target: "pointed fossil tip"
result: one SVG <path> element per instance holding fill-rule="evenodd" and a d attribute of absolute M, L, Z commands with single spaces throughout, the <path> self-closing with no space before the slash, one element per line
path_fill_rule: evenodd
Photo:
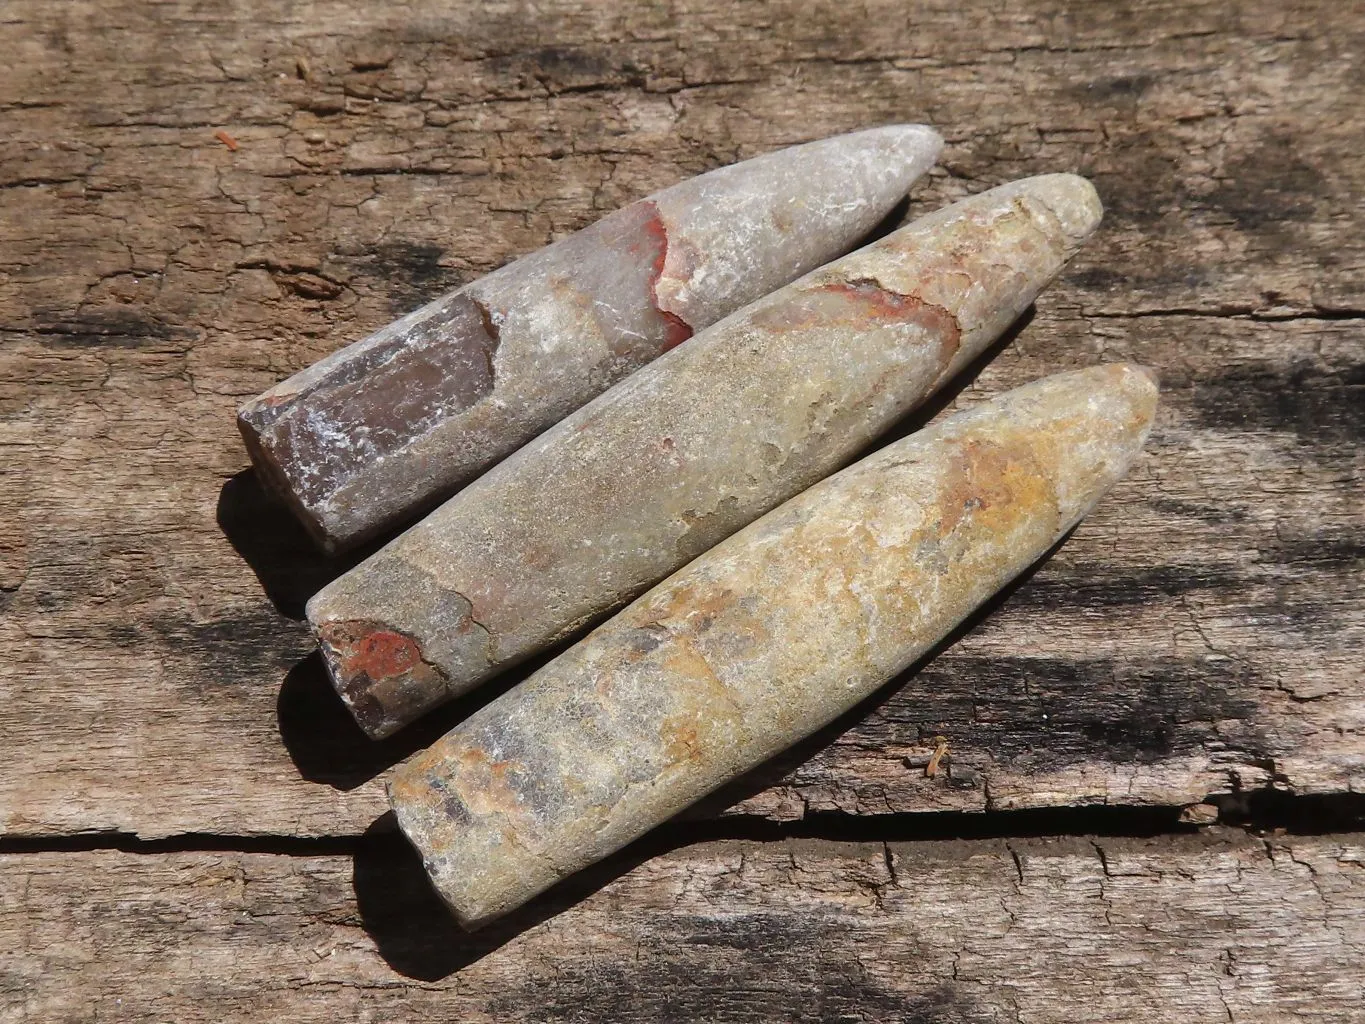
<path fill-rule="evenodd" d="M 908 165 L 912 165 L 916 174 L 921 173 L 936 161 L 944 143 L 942 137 L 930 126 L 922 124 L 894 124 L 866 130 L 855 134 L 863 136 L 891 149 Z"/>
<path fill-rule="evenodd" d="M 1155 389 L 1159 389 L 1160 381 L 1159 376 L 1155 370 L 1149 367 L 1138 364 L 1126 364 L 1128 369 L 1144 378 Z"/>
<path fill-rule="evenodd" d="M 1077 242 L 1084 240 L 1096 229 L 1102 219 L 1103 207 L 1095 188 L 1086 178 L 1074 174 L 1060 173 L 1031 177 L 1020 183 L 1026 192 L 1042 203 L 1056 216 L 1066 234 Z"/>
<path fill-rule="evenodd" d="M 1080 379 L 1088 378 L 1092 381 L 1092 385 L 1106 388 L 1116 386 L 1122 389 L 1132 389 L 1138 392 L 1155 392 L 1159 390 L 1159 377 L 1153 369 L 1142 364 L 1127 362 L 1113 362 L 1100 364 L 1070 372 Z"/>
<path fill-rule="evenodd" d="M 1102 364 L 1093 368 L 1089 371 L 1107 378 L 1120 389 L 1147 397 L 1155 396 L 1159 390 L 1159 378 L 1154 370 L 1141 364 L 1125 362 Z"/>
<path fill-rule="evenodd" d="M 870 129 L 868 131 L 885 133 L 889 136 L 907 141 L 914 141 L 927 145 L 942 147 L 943 139 L 936 130 L 927 124 L 919 123 L 897 123 Z"/>
<path fill-rule="evenodd" d="M 1159 383 L 1157 375 L 1151 368 L 1135 363 L 1115 363 L 1099 365 L 1081 373 L 1093 372 L 1108 380 L 1100 387 L 1119 402 L 1119 407 L 1127 409 L 1135 425 L 1141 428 L 1143 435 L 1149 429 L 1154 418 L 1159 399 Z"/>

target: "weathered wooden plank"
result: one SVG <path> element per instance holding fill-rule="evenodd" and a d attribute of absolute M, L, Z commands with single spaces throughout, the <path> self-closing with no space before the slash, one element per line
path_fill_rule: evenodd
<path fill-rule="evenodd" d="M 1150 449 L 1138 468 L 1041 570 L 973 631 L 880 703 L 800 751 L 774 789 L 752 793 L 773 775 L 733 792 L 748 811 L 794 817 L 807 806 L 864 812 L 1051 805 L 1075 802 L 1191 802 L 1211 793 L 1278 783 L 1307 791 L 1360 789 L 1365 771 L 1359 650 L 1362 642 L 1361 479 L 1359 353 L 1353 325 L 1307 321 L 1272 325 L 1212 318 L 1056 319 L 1049 310 L 994 361 L 978 383 L 983 394 L 1101 354 L 1167 367 L 1166 401 Z M 383 809 L 374 774 L 457 719 L 460 708 L 380 746 L 359 737 L 329 692 L 302 626 L 268 605 L 248 567 L 213 525 L 214 507 L 290 612 L 312 581 L 302 536 L 266 512 L 240 478 L 227 483 L 203 461 L 236 457 L 211 423 L 217 400 L 194 398 L 182 377 L 162 379 L 168 403 L 108 412 L 129 397 L 115 383 L 166 358 L 140 350 L 102 351 L 95 371 L 87 354 L 22 343 L 5 352 L 52 366 L 53 385 L 28 387 L 27 427 L 60 454 L 61 474 L 41 471 L 52 457 L 19 458 L 31 481 L 9 529 L 20 527 L 21 576 L 0 628 L 14 657 L 0 668 L 8 693 L 0 714 L 14 766 L 0 782 L 7 831 L 32 834 L 106 828 L 154 835 L 182 831 L 335 833 L 358 832 Z M 953 771 L 930 780 L 911 762 L 937 734 L 950 739 Z M 126 462 L 115 455 L 148 428 L 181 440 Z M 1197 339 L 1204 371 L 1181 365 L 1190 339 Z"/>
<path fill-rule="evenodd" d="M 282 10 L 262 0 L 209 11 L 190 3 L 160 5 L 10 3 L 6 25 L 24 55 L 0 76 L 10 126 L 4 149 L 6 262 L 22 269 L 0 291 L 7 325 L 93 331 L 150 320 L 195 328 L 209 345 L 253 340 L 237 367 L 262 382 L 385 320 L 440 284 L 496 265 L 650 188 L 757 149 L 863 124 L 922 116 L 944 128 L 953 144 L 930 200 L 1048 168 L 1094 175 L 1109 203 L 1112 238 L 1083 281 L 1116 311 L 1172 307 L 1310 310 L 1361 307 L 1357 197 L 1365 156 L 1357 148 L 1360 16 L 1327 1 L 1286 3 L 1033 3 L 919 5 L 913 17 L 892 0 L 854 11 L 832 0 L 735 5 L 695 0 L 668 5 L 543 5 L 529 18 L 514 4 L 392 6 L 310 1 Z M 213 137 L 218 128 L 231 130 L 236 151 Z"/>
<path fill-rule="evenodd" d="M 11 766 L 0 781 L 0 830 L 16 835 L 87 831 L 353 834 L 383 810 L 375 774 L 455 720 L 458 710 L 384 746 L 367 745 L 328 696 L 298 617 L 303 599 L 335 573 L 254 489 L 231 420 L 237 401 L 440 290 L 587 222 L 617 203 L 721 162 L 808 137 L 889 120 L 931 120 L 951 139 L 945 165 L 910 212 L 1021 174 L 1073 169 L 1094 175 L 1110 212 L 1102 233 L 963 400 L 1069 367 L 1119 357 L 1156 365 L 1168 385 L 1160 425 L 1144 463 L 1039 573 L 929 668 L 776 771 L 730 793 L 742 810 L 783 817 L 823 808 L 871 811 L 1197 800 L 1208 792 L 1276 784 L 1314 792 L 1365 788 L 1361 503 L 1365 282 L 1361 268 L 1358 47 L 1365 17 L 1327 3 L 1195 3 L 928 5 L 869 4 L 864 18 L 837 4 L 540 5 L 535 19 L 509 6 L 298 4 L 53 5 L 9 3 L 3 31 L 21 57 L 0 68 L 7 132 L 0 155 L 0 583 L 0 724 Z M 939 733 L 950 739 L 953 770 L 930 780 L 913 763 Z"/>
<path fill-rule="evenodd" d="M 491 933 L 458 934 L 400 849 L 372 841 L 355 857 L 290 857 L 257 853 L 21 854 L 0 859 L 0 1020 L 253 1020 L 589 1021 L 604 1020 L 1050 1022 L 1359 1020 L 1365 993 L 1365 849 L 1361 836 L 1259 839 L 1232 832 L 1212 837 L 898 844 L 718 843 L 680 849 L 563 894 Z"/>

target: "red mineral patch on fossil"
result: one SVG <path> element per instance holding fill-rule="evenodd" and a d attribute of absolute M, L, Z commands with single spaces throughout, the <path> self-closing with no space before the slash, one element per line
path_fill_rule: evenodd
<path fill-rule="evenodd" d="M 903 294 L 886 288 L 874 279 L 863 278 L 843 281 L 834 281 L 814 287 L 781 303 L 774 304 L 754 314 L 752 323 L 758 327 L 772 332 L 838 327 L 865 328 L 877 323 L 890 324 L 902 323 L 915 324 L 940 339 L 941 363 L 946 366 L 958 350 L 961 340 L 961 329 L 957 319 L 949 309 L 924 301 L 916 294 Z"/>
<path fill-rule="evenodd" d="M 659 310 L 666 323 L 666 333 L 663 351 L 667 351 L 678 346 L 692 337 L 693 333 L 692 328 L 676 315 L 665 311 Z"/>
<path fill-rule="evenodd" d="M 656 286 L 664 271 L 669 251 L 669 242 L 667 228 L 655 204 L 649 201 L 648 206 L 649 216 L 642 222 L 642 229 L 654 244 L 655 253 L 650 278 L 650 291 L 652 304 L 665 323 L 664 351 L 668 351 L 692 337 L 694 329 L 679 316 L 660 307 Z"/>
<path fill-rule="evenodd" d="M 365 636 L 358 645 L 352 660 L 372 678 L 382 678 L 405 672 L 421 661 L 420 652 L 416 643 L 410 638 L 395 632 L 377 632 Z"/>
<path fill-rule="evenodd" d="M 366 620 L 340 620 L 318 624 L 317 633 L 328 668 L 338 691 L 348 703 L 361 727 L 374 738 L 383 738 L 443 697 L 446 689 L 445 673 L 425 659 L 421 645 L 416 639 L 381 622 Z"/>
<path fill-rule="evenodd" d="M 421 649 L 416 640 L 402 633 L 384 628 L 370 628 L 373 624 L 350 622 L 335 622 L 319 627 L 319 637 L 333 652 L 338 670 L 348 678 L 363 674 L 374 681 L 382 680 L 409 671 L 423 661 Z"/>
<path fill-rule="evenodd" d="M 858 279 L 826 286 L 826 290 L 852 299 L 863 312 L 878 319 L 911 321 L 937 333 L 944 339 L 943 350 L 945 363 L 955 354 L 961 342 L 961 329 L 957 318 L 947 309 L 938 305 L 924 302 L 917 294 L 903 294 L 887 289 L 872 279 Z"/>
<path fill-rule="evenodd" d="M 853 298 L 865 312 L 880 318 L 904 318 L 908 313 L 921 311 L 925 304 L 917 296 L 890 291 L 869 279 L 858 279 L 826 285 L 824 290 Z"/>

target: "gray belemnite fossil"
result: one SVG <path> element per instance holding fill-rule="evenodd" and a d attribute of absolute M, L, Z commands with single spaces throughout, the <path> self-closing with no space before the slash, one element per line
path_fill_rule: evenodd
<path fill-rule="evenodd" d="M 307 608 L 336 688 L 365 732 L 379 738 L 614 609 L 719 541 L 841 466 L 983 350 L 1027 307 L 1100 221 L 1101 208 L 1091 184 L 1074 175 L 1046 175 L 1005 185 L 946 207 L 755 302 L 640 370 L 533 441 L 313 598 Z"/>
<path fill-rule="evenodd" d="M 727 314 L 853 247 L 904 197 L 909 186 L 932 165 L 943 142 L 925 125 L 899 125 L 861 131 L 785 149 L 698 176 L 624 207 L 577 233 L 454 291 L 286 380 L 240 408 L 238 424 L 261 478 L 290 505 L 317 542 L 330 551 L 350 547 L 433 506 L 497 461 L 628 374 Z"/>
<path fill-rule="evenodd" d="M 1148 435 L 1157 400 L 1156 379 L 1145 368 L 1119 364 L 1060 374 L 1005 393 L 887 447 L 797 496 L 707 552 L 397 770 L 389 785 L 390 803 L 441 895 L 463 925 L 473 928 L 518 906 L 560 879 L 608 855 L 723 784 L 824 726 L 928 651 L 979 605 L 1058 541 L 1127 470 Z"/>

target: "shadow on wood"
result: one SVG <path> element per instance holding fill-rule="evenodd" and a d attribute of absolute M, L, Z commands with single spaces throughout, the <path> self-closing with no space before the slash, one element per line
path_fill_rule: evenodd
<path fill-rule="evenodd" d="M 441 710 L 399 734 L 381 741 L 370 740 L 359 728 L 332 687 L 319 654 L 315 651 L 292 668 L 281 686 L 277 700 L 278 729 L 283 744 L 302 778 L 345 791 L 358 787 L 431 742 L 454 723 Z"/>
<path fill-rule="evenodd" d="M 296 620 L 304 619 L 306 601 L 325 585 L 361 561 L 385 542 L 387 537 L 342 555 L 330 556 L 321 552 L 291 512 L 263 488 L 253 470 L 247 469 L 228 479 L 220 491 L 216 514 L 218 526 L 234 548 L 256 575 L 266 596 L 281 614 Z"/>
<path fill-rule="evenodd" d="M 356 788 L 427 746 L 480 708 L 506 692 L 561 652 L 567 643 L 555 647 L 432 712 L 386 739 L 372 740 L 362 732 L 337 695 L 317 651 L 301 660 L 284 678 L 277 700 L 278 726 L 282 742 L 302 777 L 346 791 Z"/>
<path fill-rule="evenodd" d="M 399 833 L 391 811 L 377 819 L 365 833 L 365 842 L 355 856 L 353 879 L 362 925 L 374 940 L 379 953 L 393 969 L 410 978 L 426 981 L 439 981 L 504 946 L 525 931 L 579 903 L 645 861 L 685 843 L 671 836 L 663 842 L 649 835 L 600 862 L 568 878 L 514 912 L 476 932 L 462 930 L 430 884 L 418 854 Z"/>
<path fill-rule="evenodd" d="M 540 898 L 481 931 L 470 933 L 461 930 L 429 885 L 416 854 L 392 829 L 391 816 L 385 815 L 370 828 L 364 852 L 356 856 L 354 882 L 362 924 L 373 937 L 384 960 L 401 975 L 434 984 L 471 965 L 559 913 L 566 911 L 645 861 L 685 843 L 674 835 L 662 843 L 651 836 L 560 884 Z M 971 997 L 943 985 L 909 998 L 866 982 L 866 975 L 855 967 L 846 975 L 822 976 L 822 985 L 843 990 L 848 1005 L 879 1007 L 878 1018 L 920 1024 L 944 1020 L 944 1010 L 969 1011 Z M 714 921 L 708 933 L 720 942 L 752 944 L 771 950 L 771 956 L 813 966 L 819 961 L 820 946 L 831 938 L 824 928 L 839 928 L 837 921 L 809 922 L 809 928 L 774 933 L 775 922 L 768 914 L 730 925 Z M 707 966 L 698 962 L 688 970 L 689 988 L 703 991 L 734 980 L 724 976 L 707 977 Z M 603 979 L 632 967 L 629 963 L 602 964 Z M 672 923 L 687 923 L 696 942 L 695 931 L 709 929 L 679 915 Z M 608 983 L 601 988 L 602 997 L 611 1002 L 618 987 Z M 659 924 L 668 931 L 667 915 Z M 972 1014 L 951 1019 L 977 1019 Z"/>

